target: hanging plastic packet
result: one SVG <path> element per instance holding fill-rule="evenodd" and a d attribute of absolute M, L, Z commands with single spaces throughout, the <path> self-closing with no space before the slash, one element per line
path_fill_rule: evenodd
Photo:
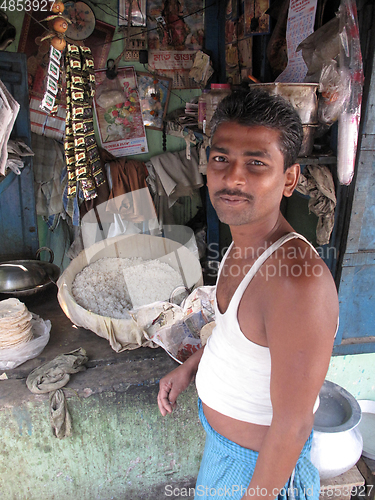
<path fill-rule="evenodd" d="M 48 66 L 46 87 L 45 91 L 40 108 L 44 111 L 49 114 L 53 112 L 55 106 L 55 102 L 57 94 L 59 89 L 60 69 L 61 57 L 62 53 L 51 45 L 50 49 L 49 62 Z"/>

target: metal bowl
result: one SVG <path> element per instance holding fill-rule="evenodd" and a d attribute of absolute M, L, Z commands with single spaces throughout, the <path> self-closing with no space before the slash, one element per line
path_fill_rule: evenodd
<path fill-rule="evenodd" d="M 273 82 L 271 83 L 250 84 L 251 88 L 256 87 L 265 90 L 274 95 L 280 95 L 289 101 L 296 110 L 300 117 L 303 125 L 308 124 L 318 124 L 318 100 L 317 93 L 319 84 L 315 83 L 293 83 Z"/>
<path fill-rule="evenodd" d="M 60 273 L 60 268 L 52 263 L 53 257 L 53 253 L 50 249 L 43 247 L 36 254 L 37 258 L 42 250 L 48 250 L 50 253 L 50 262 L 46 262 L 37 260 L 19 260 L 0 262 L 0 293 L 19 297 L 32 295 L 41 291 L 55 283 L 59 277 Z"/>
<path fill-rule="evenodd" d="M 303 140 L 299 154 L 300 157 L 308 156 L 312 153 L 313 149 L 315 134 L 318 124 L 318 101 L 317 92 L 319 84 L 313 83 L 290 83 L 275 82 L 271 83 L 250 84 L 251 88 L 255 87 L 266 91 L 273 95 L 280 95 L 289 101 L 295 109 L 300 117 L 303 127 Z"/>

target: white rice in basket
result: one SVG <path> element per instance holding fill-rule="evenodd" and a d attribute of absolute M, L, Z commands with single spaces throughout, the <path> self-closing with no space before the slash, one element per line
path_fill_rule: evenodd
<path fill-rule="evenodd" d="M 77 303 L 82 307 L 96 314 L 119 319 L 130 318 L 128 311 L 133 308 L 149 304 L 156 301 L 168 300 L 173 290 L 178 286 L 183 285 L 182 275 L 169 265 L 158 260 L 145 260 L 139 257 L 125 258 L 108 258 L 100 259 L 84 268 L 76 276 L 72 285 L 72 293 Z"/>

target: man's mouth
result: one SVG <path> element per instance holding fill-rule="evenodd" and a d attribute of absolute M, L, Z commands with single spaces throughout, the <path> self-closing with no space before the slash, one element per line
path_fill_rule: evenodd
<path fill-rule="evenodd" d="M 252 196 L 251 196 L 247 194 L 235 192 L 236 193 L 222 190 L 216 193 L 215 197 L 223 202 L 228 205 L 232 206 L 236 206 L 247 202 L 252 200 Z"/>
<path fill-rule="evenodd" d="M 222 199 L 220 200 L 226 204 L 226 205 L 231 206 L 236 206 L 247 202 L 249 200 L 247 200 L 243 198 L 236 198 L 223 196 L 219 198 Z"/>

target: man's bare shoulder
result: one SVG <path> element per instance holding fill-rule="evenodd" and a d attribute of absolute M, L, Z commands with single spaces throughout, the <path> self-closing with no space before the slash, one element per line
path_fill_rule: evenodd
<path fill-rule="evenodd" d="M 274 285 L 281 285 L 289 283 L 292 286 L 306 286 L 307 283 L 311 283 L 311 286 L 334 286 L 334 282 L 330 271 L 318 252 L 310 245 L 303 240 L 299 239 L 295 239 L 289 241 L 277 250 L 264 265 L 265 267 L 269 266 L 268 275 L 270 278 L 273 271 L 275 279 Z"/>
<path fill-rule="evenodd" d="M 274 259 L 267 264 L 274 264 L 276 272 L 274 277 L 266 282 L 264 289 L 267 293 L 268 301 L 265 309 L 265 313 L 272 323 L 280 321 L 289 326 L 296 325 L 303 326 L 307 329 L 319 328 L 322 332 L 327 331 L 332 336 L 335 332 L 339 311 L 337 290 L 331 273 L 324 261 L 304 240 L 292 240 L 279 249 L 275 254 Z M 271 269 L 267 269 L 269 277 Z"/>

